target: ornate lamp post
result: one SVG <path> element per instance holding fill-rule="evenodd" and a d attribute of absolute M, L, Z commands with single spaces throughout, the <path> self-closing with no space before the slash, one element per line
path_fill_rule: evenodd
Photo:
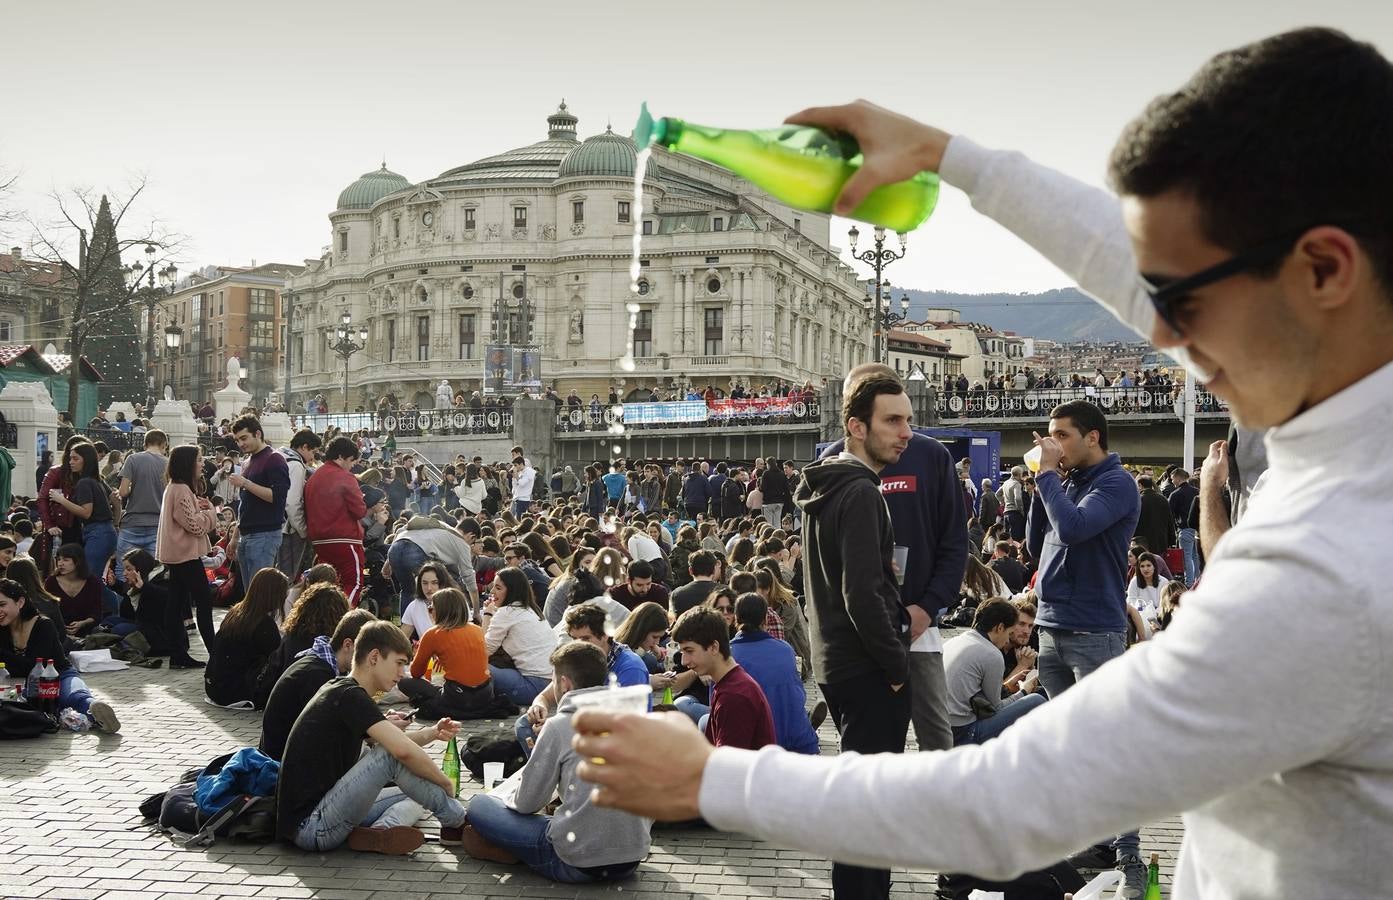
<path fill-rule="evenodd" d="M 367 346 L 368 332 L 366 325 L 359 325 L 356 329 L 357 342 L 353 339 L 355 330 L 352 324 L 351 314 L 345 310 L 340 317 L 340 323 L 336 328 L 335 334 L 336 340 L 328 346 L 343 360 L 343 410 L 348 411 L 349 362 L 352 355 Z"/>
<path fill-rule="evenodd" d="M 892 298 L 886 284 L 886 290 L 882 296 L 879 312 L 880 330 L 882 335 L 881 346 L 882 354 L 879 358 L 880 362 L 888 363 L 888 331 L 908 319 L 908 312 L 910 305 L 910 299 L 907 293 L 902 294 L 899 304 L 900 312 L 896 313 L 892 311 Z"/>
<path fill-rule="evenodd" d="M 874 273 L 875 293 L 873 299 L 873 306 L 877 319 L 876 345 L 874 358 L 883 361 L 888 355 L 887 325 L 886 318 L 890 302 L 888 288 L 883 279 L 883 271 L 889 264 L 904 257 L 907 251 L 907 233 L 896 232 L 900 248 L 898 253 L 885 246 L 886 230 L 880 226 L 874 229 L 874 248 L 858 254 L 856 249 L 860 233 L 854 225 L 848 232 L 849 244 L 852 257 L 871 266 Z M 907 313 L 907 298 L 901 301 Z M 899 316 L 896 321 L 904 321 L 904 316 Z"/>
<path fill-rule="evenodd" d="M 169 377 L 166 386 L 172 391 L 172 386 L 175 379 L 175 364 L 173 357 L 178 350 L 182 342 L 182 330 L 175 324 L 170 324 L 165 329 L 165 342 L 171 356 Z"/>
<path fill-rule="evenodd" d="M 128 285 L 136 291 L 138 301 L 145 305 L 147 311 L 145 357 L 148 386 L 151 400 L 153 403 L 157 373 L 155 357 L 156 325 L 155 311 L 161 300 L 173 292 L 177 281 L 177 266 L 172 262 L 157 270 L 155 266 L 158 251 L 155 246 L 147 244 L 143 251 L 147 261 L 143 264 L 138 260 L 125 269 Z M 159 280 L 159 288 L 155 287 L 157 276 Z M 146 280 L 147 284 L 141 285 L 142 279 Z"/>

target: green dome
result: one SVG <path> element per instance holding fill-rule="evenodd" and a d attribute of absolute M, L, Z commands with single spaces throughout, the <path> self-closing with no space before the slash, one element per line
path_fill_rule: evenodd
<path fill-rule="evenodd" d="M 366 173 L 340 193 L 337 204 L 337 209 L 367 209 L 384 197 L 410 187 L 410 182 L 404 177 L 386 169 L 385 162 L 379 170 Z"/>
<path fill-rule="evenodd" d="M 637 149 L 633 140 L 628 137 L 616 134 L 610 128 L 605 133 L 591 137 L 569 152 L 561 162 L 557 175 L 558 179 L 577 177 L 613 177 L 633 179 L 637 158 Z M 645 180 L 656 179 L 658 170 L 650 155 L 645 170 Z"/>

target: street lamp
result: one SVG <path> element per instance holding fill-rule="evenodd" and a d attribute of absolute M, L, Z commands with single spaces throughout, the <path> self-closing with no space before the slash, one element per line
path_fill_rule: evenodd
<path fill-rule="evenodd" d="M 340 322 L 335 331 L 336 341 L 330 344 L 330 349 L 340 356 L 343 361 L 343 409 L 347 412 L 348 406 L 349 360 L 353 354 L 363 349 L 367 345 L 368 331 L 365 325 L 358 326 L 356 330 L 357 342 L 353 340 L 354 330 L 350 313 L 346 310 L 341 314 Z"/>
<path fill-rule="evenodd" d="M 886 230 L 878 225 L 874 230 L 874 248 L 858 254 L 856 249 L 860 234 L 854 225 L 847 233 L 852 257 L 871 266 L 874 273 L 875 291 L 872 308 L 878 318 L 876 336 L 875 359 L 882 360 L 888 357 L 888 339 L 887 334 L 890 298 L 887 284 L 883 279 L 883 271 L 890 264 L 904 256 L 907 251 L 907 233 L 896 232 L 900 248 L 898 253 L 885 246 Z M 901 301 L 905 314 L 908 309 L 908 299 L 906 295 Z M 894 322 L 904 321 L 905 316 L 898 316 Z"/>
<path fill-rule="evenodd" d="M 175 352 L 177 352 L 182 342 L 182 331 L 178 325 L 172 323 L 164 329 L 166 347 L 167 347 L 171 355 L 169 378 L 167 384 L 172 384 L 175 380 L 175 363 L 172 358 Z"/>
<path fill-rule="evenodd" d="M 177 267 L 171 262 L 157 271 L 155 265 L 158 250 L 152 243 L 144 248 L 145 264 L 138 260 L 124 269 L 130 286 L 135 290 L 139 301 L 145 305 L 147 311 L 146 328 L 146 345 L 145 349 L 147 376 L 152 401 L 157 371 L 155 356 L 156 325 L 155 310 L 163 298 L 173 292 L 177 279 Z M 157 276 L 159 280 L 159 288 L 155 287 Z"/>

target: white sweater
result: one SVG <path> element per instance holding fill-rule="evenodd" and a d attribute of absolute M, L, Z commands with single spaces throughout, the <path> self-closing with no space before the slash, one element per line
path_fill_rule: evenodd
<path fill-rule="evenodd" d="M 1393 605 L 1377 555 L 1350 554 L 1343 542 L 1354 509 L 1373 547 L 1393 541 L 1393 483 L 1368 477 L 1393 443 L 1393 368 L 1391 364 L 1266 434 L 1270 468 L 1242 521 L 1210 553 L 1204 579 L 1165 632 L 1127 652 L 986 744 L 912 755 L 812 757 L 778 751 L 716 750 L 705 770 L 700 798 L 702 816 L 719 828 L 749 833 L 857 864 L 926 866 L 1002 878 L 1049 864 L 1096 840 L 1182 812 L 1185 832 L 1171 897 L 1210 900 L 1249 898 L 1368 898 L 1393 896 L 1393 875 L 1386 858 L 1393 841 L 1393 651 Z M 1151 312 L 1134 289 L 1135 275 L 1115 198 L 1009 153 L 994 153 L 955 137 L 942 166 L 943 178 L 969 193 L 974 205 L 1042 251 L 1131 325 L 1150 320 Z M 1138 778 L 1137 750 L 1159 753 L 1160 764 Z"/>
<path fill-rule="evenodd" d="M 497 610 L 489 619 L 485 639 L 487 652 L 491 654 L 501 647 L 510 655 L 517 670 L 525 675 L 550 678 L 553 672 L 548 658 L 557 645 L 557 639 L 548 623 L 523 606 L 505 605 Z"/>

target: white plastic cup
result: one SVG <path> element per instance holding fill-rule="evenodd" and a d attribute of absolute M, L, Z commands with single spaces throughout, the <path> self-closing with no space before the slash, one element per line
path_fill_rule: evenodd
<path fill-rule="evenodd" d="M 908 547 L 903 545 L 894 545 L 892 553 L 892 557 L 895 568 L 897 584 L 903 585 L 907 565 Z"/>
<path fill-rule="evenodd" d="M 648 712 L 653 690 L 648 684 L 619 687 L 610 687 L 568 695 L 568 702 L 578 709 L 605 709 L 618 712 L 633 712 L 641 714 Z"/>
<path fill-rule="evenodd" d="M 483 766 L 483 781 L 485 791 L 490 790 L 498 783 L 504 779 L 504 763 L 500 762 L 486 762 Z"/>
<path fill-rule="evenodd" d="M 1035 446 L 1024 455 L 1023 460 L 1030 472 L 1035 473 L 1039 472 L 1042 453 L 1042 448 L 1039 445 Z"/>

